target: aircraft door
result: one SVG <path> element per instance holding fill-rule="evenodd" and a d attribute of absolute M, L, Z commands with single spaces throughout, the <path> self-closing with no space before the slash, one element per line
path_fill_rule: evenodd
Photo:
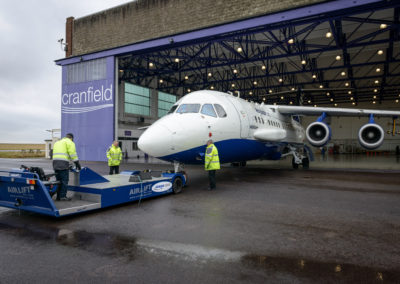
<path fill-rule="evenodd" d="M 228 97 L 229 101 L 232 103 L 236 110 L 238 114 L 240 122 L 241 136 L 241 138 L 248 138 L 249 136 L 249 127 L 250 123 L 248 115 L 244 106 L 243 103 L 247 103 L 246 102 L 242 101 L 235 97 Z"/>

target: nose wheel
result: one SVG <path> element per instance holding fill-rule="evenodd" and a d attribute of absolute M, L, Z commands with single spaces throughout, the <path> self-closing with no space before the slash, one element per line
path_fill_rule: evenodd
<path fill-rule="evenodd" d="M 183 187 L 183 182 L 181 178 L 180 177 L 176 177 L 173 182 L 173 190 L 174 194 L 177 194 L 181 192 Z"/>

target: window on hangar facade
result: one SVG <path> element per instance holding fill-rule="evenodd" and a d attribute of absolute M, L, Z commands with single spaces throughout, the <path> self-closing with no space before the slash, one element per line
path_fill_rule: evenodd
<path fill-rule="evenodd" d="M 161 117 L 167 114 L 168 112 L 175 103 L 176 101 L 176 97 L 177 96 L 162 92 L 158 92 L 158 117 Z"/>
<path fill-rule="evenodd" d="M 125 83 L 125 105 L 124 103 L 125 109 L 125 113 L 141 115 L 148 116 L 150 115 L 150 89 L 142 87 L 128 83 Z"/>
<path fill-rule="evenodd" d="M 100 59 L 90 60 L 90 61 L 71 64 L 67 66 L 67 83 L 70 84 L 86 82 L 104 79 L 106 79 L 107 73 L 107 65 L 106 58 L 102 58 Z"/>

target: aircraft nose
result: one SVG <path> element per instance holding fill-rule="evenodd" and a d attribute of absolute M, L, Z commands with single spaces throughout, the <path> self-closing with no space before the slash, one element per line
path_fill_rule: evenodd
<path fill-rule="evenodd" d="M 172 145 L 172 132 L 162 125 L 158 124 L 150 126 L 139 138 L 138 143 L 138 148 L 142 151 L 154 157 L 160 157 L 164 156 L 170 152 Z"/>

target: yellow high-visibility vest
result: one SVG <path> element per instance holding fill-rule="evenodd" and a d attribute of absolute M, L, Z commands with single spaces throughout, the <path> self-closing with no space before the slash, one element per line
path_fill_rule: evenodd
<path fill-rule="evenodd" d="M 205 156 L 205 170 L 219 170 L 220 168 L 220 164 L 219 160 L 218 151 L 214 144 L 209 144 L 211 145 L 207 146 Z"/>
<path fill-rule="evenodd" d="M 76 150 L 75 143 L 70 139 L 66 137 L 64 137 L 64 138 L 58 141 L 54 144 L 53 151 L 53 160 L 70 161 L 68 160 L 74 161 L 78 161 L 78 156 L 76 152 Z"/>
<path fill-rule="evenodd" d="M 120 147 L 115 147 L 113 144 L 112 147 L 111 145 L 107 151 L 108 166 L 119 166 L 122 159 L 122 152 Z"/>

